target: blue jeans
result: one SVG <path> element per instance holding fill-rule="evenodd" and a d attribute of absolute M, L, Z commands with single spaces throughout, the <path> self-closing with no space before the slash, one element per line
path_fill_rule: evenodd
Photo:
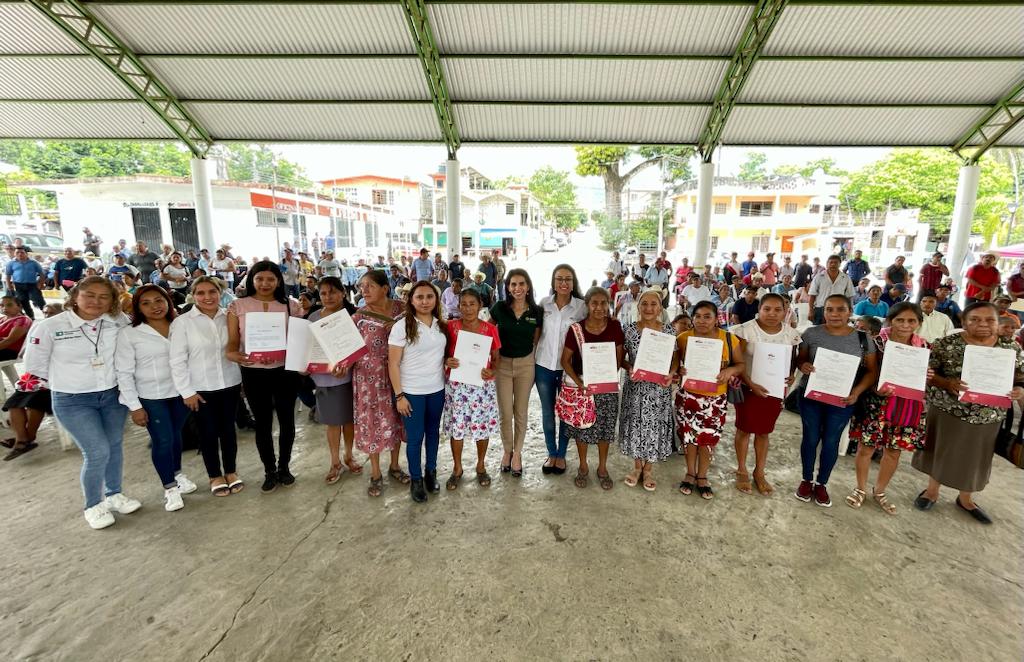
<path fill-rule="evenodd" d="M 147 429 L 151 438 L 151 460 L 165 488 L 176 486 L 175 475 L 181 471 L 182 433 L 189 411 L 179 396 L 171 399 L 152 400 L 139 398 L 141 403 L 148 416 Z"/>
<path fill-rule="evenodd" d="M 421 463 L 421 456 L 425 438 L 426 452 L 426 472 L 436 472 L 440 433 L 440 424 L 445 401 L 445 392 L 442 390 L 435 393 L 426 395 L 405 395 L 412 409 L 409 417 L 402 417 L 407 439 L 407 459 L 409 471 L 412 480 L 419 480 L 423 478 Z"/>
<path fill-rule="evenodd" d="M 800 450 L 802 465 L 802 479 L 810 482 L 813 476 L 816 453 L 820 442 L 821 447 L 818 470 L 817 484 L 827 485 L 831 473 L 838 459 L 840 438 L 854 411 L 854 406 L 838 407 L 803 397 L 800 401 L 800 413 L 802 420 L 802 440 Z"/>
<path fill-rule="evenodd" d="M 535 368 L 535 382 L 542 408 L 542 423 L 548 455 L 553 458 L 565 458 L 568 445 L 568 432 L 563 422 L 557 421 L 554 408 L 556 399 L 562 382 L 563 370 L 550 370 L 538 364 Z M 558 426 L 558 438 L 556 446 L 555 437 L 556 422 Z"/>
<path fill-rule="evenodd" d="M 83 463 L 80 479 L 87 509 L 101 503 L 105 497 L 122 492 L 123 458 L 122 444 L 124 425 L 129 410 L 118 402 L 118 390 L 116 387 L 103 391 L 75 394 L 52 391 L 52 408 L 55 416 L 62 426 L 68 431 L 83 454 Z"/>

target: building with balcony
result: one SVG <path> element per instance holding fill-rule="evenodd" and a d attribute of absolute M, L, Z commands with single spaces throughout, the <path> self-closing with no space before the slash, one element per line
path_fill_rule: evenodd
<path fill-rule="evenodd" d="M 333 197 L 387 212 L 391 214 L 392 223 L 382 229 L 381 244 L 392 252 L 408 253 L 417 250 L 423 244 L 423 227 L 431 224 L 433 216 L 433 190 L 431 186 L 410 177 L 399 178 L 370 174 L 332 179 L 319 182 Z"/>

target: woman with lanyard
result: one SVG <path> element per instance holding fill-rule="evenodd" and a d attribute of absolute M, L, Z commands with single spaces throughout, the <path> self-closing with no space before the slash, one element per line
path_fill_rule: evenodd
<path fill-rule="evenodd" d="M 261 487 L 263 493 L 273 492 L 278 485 L 291 486 L 296 481 L 289 468 L 295 435 L 294 410 L 298 387 L 298 373 L 285 371 L 283 357 L 263 357 L 258 360 L 251 359 L 244 346 L 247 313 L 274 313 L 282 317 L 287 329 L 287 317 L 301 315 L 301 308 L 297 301 L 288 298 L 279 266 L 269 261 L 260 261 L 250 268 L 246 277 L 243 297 L 229 304 L 227 317 L 228 337 L 226 357 L 240 365 L 244 390 L 256 420 L 256 443 L 265 472 L 265 479 Z M 275 456 L 273 440 L 273 418 L 276 411 L 279 433 L 279 458 Z"/>
<path fill-rule="evenodd" d="M 170 370 L 173 383 L 185 406 L 195 414 L 200 432 L 200 449 L 208 476 L 211 491 L 215 497 L 224 497 L 243 491 L 244 483 L 236 472 L 237 435 L 235 423 L 241 388 L 241 373 L 238 365 L 225 357 L 228 338 L 226 310 L 220 305 L 224 284 L 218 277 L 200 276 L 192 284 L 193 308 L 175 318 L 170 327 Z"/>
<path fill-rule="evenodd" d="M 407 441 L 406 453 L 411 479 L 411 498 L 418 503 L 426 502 L 428 492 L 436 493 L 441 490 L 435 474 L 442 413 L 445 402 L 445 377 L 443 367 L 448 339 L 446 325 L 442 318 L 440 301 L 435 288 L 426 281 L 419 281 L 410 289 L 404 317 L 391 328 L 388 339 L 389 374 L 398 412 L 403 418 Z M 424 445 L 426 455 L 425 470 L 421 468 Z"/>
<path fill-rule="evenodd" d="M 81 482 L 85 500 L 84 518 L 93 529 L 102 529 L 115 523 L 111 510 L 123 514 L 132 513 L 141 507 L 141 503 L 122 494 L 123 451 L 122 446 L 124 424 L 128 411 L 119 401 L 114 361 L 118 330 L 126 323 L 120 314 L 118 300 L 112 282 L 100 276 L 84 278 L 69 296 L 69 310 L 41 322 L 25 352 L 25 370 L 43 380 L 49 380 L 54 414 L 82 451 L 83 463 Z"/>
<path fill-rule="evenodd" d="M 400 447 L 405 438 L 404 428 L 395 406 L 388 368 L 388 339 L 391 328 L 404 309 L 402 303 L 391 298 L 386 272 L 375 269 L 369 271 L 360 278 L 359 287 L 364 304 L 352 317 L 363 338 L 368 350 L 352 367 L 356 447 L 370 457 L 371 472 L 368 496 L 381 497 L 383 484 L 380 456 L 382 452 L 390 452 L 389 477 L 403 485 L 411 483 L 409 475 L 402 470 L 399 463 Z"/>
<path fill-rule="evenodd" d="M 622 366 L 624 351 L 623 346 L 624 338 L 622 328 L 618 321 L 610 318 L 611 311 L 608 293 L 602 288 L 594 286 L 587 291 L 584 300 L 588 313 L 584 320 L 570 326 L 565 337 L 561 363 L 566 378 L 572 381 L 586 395 L 590 393 L 584 381 L 582 355 L 583 345 L 587 343 L 610 342 L 615 344 L 616 369 Z M 593 394 L 597 419 L 590 428 L 583 429 L 567 426 L 567 436 L 575 440 L 579 457 L 579 467 L 574 483 L 579 488 L 585 488 L 588 484 L 587 446 L 597 444 L 599 453 L 597 476 L 599 484 L 603 490 L 611 490 L 614 484 L 607 470 L 607 458 L 610 442 L 615 436 L 618 414 L 619 396 L 617 392 Z"/>
<path fill-rule="evenodd" d="M 843 406 L 828 404 L 804 396 L 799 400 L 803 431 L 800 450 L 802 463 L 802 480 L 795 494 L 797 499 L 808 503 L 813 497 L 816 504 L 823 507 L 831 507 L 831 500 L 826 487 L 832 470 L 838 458 L 840 437 L 853 413 L 854 405 L 865 391 L 874 385 L 878 371 L 878 366 L 875 346 L 869 340 L 866 334 L 850 326 L 851 304 L 846 296 L 837 294 L 827 297 L 822 308 L 825 323 L 804 330 L 797 360 L 798 369 L 806 376 L 814 371 L 813 363 L 819 347 L 854 356 L 861 360 L 861 370 Z M 814 477 L 815 459 L 819 447 L 817 482 L 811 482 Z"/>
<path fill-rule="evenodd" d="M 170 344 L 168 339 L 171 324 L 175 317 L 173 302 L 165 290 L 155 285 L 145 285 L 134 294 L 132 306 L 132 325 L 120 330 L 115 363 L 121 403 L 128 407 L 133 423 L 148 430 L 151 440 L 151 459 L 164 488 L 165 508 L 169 512 L 180 510 L 185 506 L 181 495 L 194 492 L 198 487 L 182 473 L 181 461 L 182 447 L 182 434 L 188 411 L 177 391 L 170 373 Z"/>
<path fill-rule="evenodd" d="M 707 480 L 707 472 L 714 449 L 720 441 L 727 411 L 727 384 L 734 378 L 744 373 L 745 365 L 743 342 L 734 335 L 717 327 L 717 306 L 709 301 L 700 301 L 692 309 L 693 329 L 677 336 L 677 347 L 682 364 L 691 338 L 719 339 L 722 343 L 721 369 L 716 378 L 716 382 L 709 387 L 694 385 L 687 386 L 685 368 L 680 367 L 679 374 L 684 381 L 676 396 L 675 404 L 677 428 L 686 458 L 687 472 L 678 489 L 684 495 L 691 494 L 695 486 L 702 499 L 709 500 L 715 495 Z M 692 476 L 697 483 L 689 481 Z"/>
<path fill-rule="evenodd" d="M 847 505 L 859 509 L 867 496 L 867 485 L 872 457 L 877 448 L 883 452 L 876 481 L 872 491 L 872 498 L 884 512 L 893 516 L 897 511 L 896 506 L 886 498 L 886 489 L 897 468 L 902 451 L 914 452 L 925 444 L 925 402 L 896 395 L 891 385 L 878 384 L 877 389 L 868 389 L 850 422 L 850 441 L 859 442 L 855 462 L 857 486 L 846 499 Z M 880 364 L 887 346 L 898 344 L 927 349 L 928 343 L 916 333 L 923 322 L 923 313 L 918 305 L 907 302 L 899 302 L 886 312 L 887 325 L 874 340 Z"/>
<path fill-rule="evenodd" d="M 325 479 L 328 485 L 337 483 L 345 469 L 356 475 L 362 473 L 362 466 L 357 463 L 353 456 L 354 429 L 352 375 L 348 364 L 338 363 L 330 373 L 312 373 L 311 377 L 316 386 L 315 393 L 317 418 L 320 423 L 327 426 L 327 438 L 331 463 L 331 467 Z M 319 281 L 319 297 L 323 306 L 309 315 L 308 320 L 313 323 L 345 309 L 351 316 L 356 309 L 348 302 L 345 288 L 339 277 L 327 276 Z M 342 436 L 345 444 L 345 460 L 343 465 L 340 454 Z"/>
<path fill-rule="evenodd" d="M 502 471 L 508 469 L 514 477 L 521 477 L 523 469 L 522 453 L 526 435 L 530 394 L 534 384 L 535 374 L 535 348 L 539 339 L 543 322 L 543 312 L 534 301 L 532 281 L 525 270 L 516 268 L 507 273 L 504 287 L 507 298 L 494 304 L 490 310 L 490 318 L 499 331 L 501 361 L 497 365 L 497 396 L 500 413 L 501 434 L 504 452 L 501 462 Z M 541 471 L 548 475 L 553 467 L 544 465 Z"/>
<path fill-rule="evenodd" d="M 460 362 L 454 356 L 459 338 L 460 331 L 490 338 L 489 361 L 480 373 L 481 385 L 455 380 L 449 375 L 445 388 L 445 403 L 442 424 L 443 432 L 450 440 L 454 464 L 453 471 L 446 484 L 446 489 L 450 491 L 456 490 L 463 476 L 462 455 L 464 441 L 467 437 L 476 441 L 477 455 L 476 472 L 478 484 L 482 487 L 490 487 L 491 479 L 486 470 L 485 458 L 490 436 L 500 430 L 497 394 L 495 386 L 495 372 L 499 367 L 499 350 L 502 346 L 498 330 L 493 324 L 479 319 L 482 302 L 476 290 L 464 290 L 460 296 L 461 319 L 451 321 L 447 323 L 448 347 L 445 368 L 450 371 L 459 368 Z"/>
<path fill-rule="evenodd" d="M 548 473 L 563 475 L 566 470 L 565 456 L 568 446 L 568 430 L 564 423 L 559 421 L 556 438 L 556 425 L 555 404 L 563 379 L 563 371 L 561 361 L 565 337 L 571 325 L 587 317 L 587 307 L 583 300 L 575 270 L 566 263 L 555 267 L 551 280 L 551 294 L 539 302 L 543 313 L 540 336 L 536 349 L 535 382 L 541 405 L 543 429 L 548 455 L 544 465 Z"/>
<path fill-rule="evenodd" d="M 731 328 L 730 332 L 744 342 L 745 369 L 743 375 L 743 400 L 735 404 L 736 413 L 734 442 L 737 461 L 736 478 L 736 488 L 746 494 L 752 494 L 754 486 L 764 496 L 770 496 L 775 490 L 765 477 L 766 463 L 770 435 L 773 431 L 783 406 L 783 400 L 770 394 L 764 386 L 753 381 L 751 375 L 755 360 L 755 347 L 761 343 L 771 345 L 777 350 L 788 354 L 788 365 L 792 367 L 796 347 L 800 342 L 800 334 L 784 322 L 788 306 L 782 295 L 771 293 L 762 296 L 756 318 Z M 751 436 L 754 436 L 755 465 L 753 473 L 753 486 L 747 470 L 747 458 Z M 787 386 L 793 383 L 791 368 L 786 380 Z"/>
<path fill-rule="evenodd" d="M 624 342 L 625 354 L 623 366 L 627 374 L 622 397 L 619 445 L 622 454 L 634 460 L 634 468 L 625 478 L 625 484 L 633 488 L 641 481 L 645 491 L 654 491 L 657 485 L 653 475 L 653 463 L 665 461 L 672 454 L 674 437 L 672 401 L 672 374 L 666 376 L 663 384 L 640 380 L 632 373 L 644 328 L 675 336 L 671 326 L 662 322 L 661 291 L 653 288 L 641 294 L 637 304 L 639 319 L 624 328 Z M 674 373 L 678 367 L 678 358 L 674 355 L 670 372 Z"/>

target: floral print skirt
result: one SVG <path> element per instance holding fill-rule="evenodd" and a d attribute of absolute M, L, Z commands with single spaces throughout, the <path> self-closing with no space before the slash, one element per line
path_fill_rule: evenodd
<path fill-rule="evenodd" d="M 442 421 L 443 435 L 452 439 L 477 441 L 487 439 L 499 433 L 500 423 L 496 388 L 494 380 L 486 380 L 483 386 L 448 381 L 445 388 L 445 405 Z"/>
<path fill-rule="evenodd" d="M 727 409 L 727 398 L 725 394 L 710 396 L 691 393 L 681 389 L 677 394 L 675 400 L 677 431 L 683 446 L 692 445 L 714 448 L 719 442 L 725 422 Z"/>

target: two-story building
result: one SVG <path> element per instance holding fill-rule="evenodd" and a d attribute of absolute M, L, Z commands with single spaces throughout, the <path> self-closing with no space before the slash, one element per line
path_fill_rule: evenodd
<path fill-rule="evenodd" d="M 391 213 L 391 221 L 387 227 L 381 228 L 381 244 L 392 252 L 408 253 L 417 250 L 423 243 L 423 227 L 431 223 L 433 216 L 433 188 L 410 177 L 397 178 L 371 174 L 331 179 L 318 182 L 334 197 Z"/>

